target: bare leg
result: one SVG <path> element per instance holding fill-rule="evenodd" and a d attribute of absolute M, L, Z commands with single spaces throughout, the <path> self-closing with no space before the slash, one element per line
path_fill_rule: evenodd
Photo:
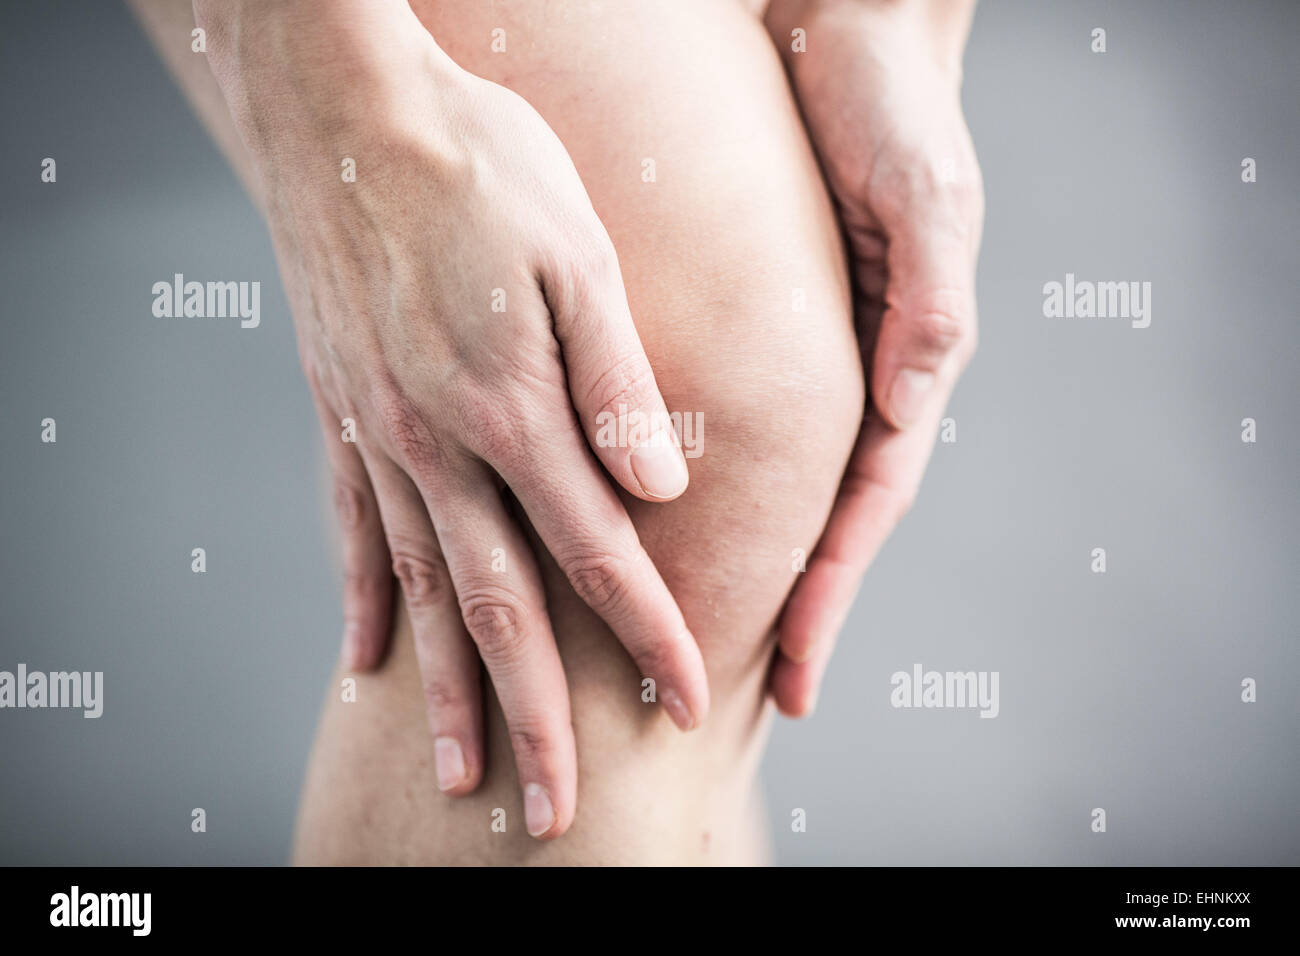
<path fill-rule="evenodd" d="M 838 231 L 778 62 L 758 21 L 738 4 L 683 1 L 655 4 L 414 4 L 431 31 L 460 65 L 518 91 L 544 115 L 569 149 L 619 253 L 633 313 L 670 409 L 703 416 L 703 456 L 691 460 L 692 486 L 685 497 L 667 506 L 626 501 L 642 538 L 706 652 L 713 711 L 704 728 L 682 737 L 641 696 L 640 676 L 605 627 L 581 605 L 554 566 L 548 567 L 548 598 L 571 689 L 580 772 L 578 814 L 568 836 L 540 845 L 525 835 L 508 739 L 495 702 L 489 701 L 489 772 L 475 795 L 454 801 L 438 794 L 409 634 L 401 617 L 395 655 L 378 675 L 361 679 L 361 701 L 345 705 L 331 692 L 304 797 L 296 854 L 300 862 L 758 862 L 764 846 L 754 812 L 753 783 L 768 724 L 763 691 L 773 621 L 793 580 L 795 549 L 812 550 L 831 504 L 864 404 Z M 492 29 L 505 29 L 507 54 L 491 53 Z M 495 809 L 505 810 L 507 833 L 491 830 Z M 654 182 L 643 181 L 646 159 L 654 160 Z"/>
<path fill-rule="evenodd" d="M 769 717 L 763 694 L 773 623 L 796 574 L 797 551 L 812 552 L 829 510 L 863 410 L 863 390 L 840 237 L 821 179 L 769 37 L 752 11 L 734 0 L 662 0 L 656 4 L 511 2 L 411 4 L 446 51 L 463 67 L 518 91 L 546 118 L 567 146 L 619 254 L 633 315 L 669 408 L 703 420 L 702 456 L 690 459 L 691 487 L 683 498 L 666 506 L 625 499 L 643 542 L 676 597 L 705 653 L 713 702 L 709 721 L 688 736 L 675 731 L 658 706 L 643 702 L 639 673 L 613 636 L 579 601 L 553 564 L 546 567 L 549 607 L 570 686 L 580 774 L 577 818 L 565 837 L 543 845 L 526 836 L 509 741 L 496 699 L 487 696 L 488 771 L 475 794 L 454 800 L 439 793 L 408 621 L 400 608 L 393 652 L 378 673 L 358 677 L 358 702 L 345 704 L 331 685 L 303 797 L 294 858 L 303 863 L 392 862 L 750 863 L 762 861 L 764 845 L 753 789 Z M 507 53 L 492 53 L 493 29 L 504 29 Z M 506 833 L 492 830 L 497 808 L 505 811 Z"/>

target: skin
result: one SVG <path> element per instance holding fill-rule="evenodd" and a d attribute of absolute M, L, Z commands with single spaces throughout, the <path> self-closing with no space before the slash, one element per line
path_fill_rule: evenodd
<path fill-rule="evenodd" d="M 292 302 L 304 371 L 316 400 L 347 528 L 344 657 L 353 668 L 373 667 L 388 635 L 393 575 L 411 614 L 444 789 L 462 792 L 477 785 L 482 762 L 481 658 L 504 705 L 535 836 L 559 836 L 573 819 L 576 768 L 567 692 L 533 553 L 500 494 L 506 485 L 577 592 L 607 621 L 646 677 L 656 681 L 667 715 L 687 731 L 708 713 L 708 692 L 700 650 L 600 466 L 635 495 L 660 502 L 679 496 L 688 482 L 685 458 L 672 440 L 611 447 L 595 440 L 601 415 L 625 411 L 666 420 L 666 409 L 629 312 L 617 257 L 563 146 L 532 106 L 509 90 L 465 71 L 444 53 L 405 3 L 391 1 L 200 3 L 195 18 L 209 34 L 209 60 L 265 189 L 273 240 Z M 453 633 L 437 626 L 437 589 L 450 576 L 465 627 Z M 341 156 L 355 158 L 360 174 L 350 183 L 338 172 Z M 339 428 L 345 418 L 357 423 L 355 444 Z"/>
<path fill-rule="evenodd" d="M 677 734 L 648 700 L 630 659 L 540 548 L 547 607 L 568 683 L 578 758 L 577 813 L 564 838 L 542 844 L 528 839 L 506 724 L 490 694 L 486 705 L 486 773 L 475 792 L 450 800 L 439 794 L 402 611 L 390 659 L 357 681 L 356 702 L 340 700 L 341 669 L 330 686 L 303 794 L 294 857 L 300 863 L 755 863 L 764 860 L 763 817 L 753 786 L 772 711 L 765 688 L 781 606 L 796 577 L 796 551 L 810 552 L 821 533 L 861 420 L 866 388 L 852 328 L 848 271 L 837 222 L 778 57 L 760 20 L 735 4 L 671 0 L 652 4 L 416 4 L 421 20 L 464 68 L 515 90 L 537 109 L 565 144 L 619 253 L 625 286 L 641 338 L 669 407 L 702 417 L 703 455 L 690 459 L 691 486 L 678 500 L 664 504 L 623 498 L 639 537 L 674 595 L 704 655 L 711 695 L 710 718 L 689 735 Z M 509 53 L 494 56 L 485 40 L 496 26 L 506 30 Z M 656 180 L 643 182 L 641 159 L 656 158 Z M 454 601 L 448 594 L 442 620 L 455 621 Z M 802 289 L 807 307 L 794 311 L 795 289 Z"/>
<path fill-rule="evenodd" d="M 684 3 L 602 17 L 599 5 L 558 13 L 521 2 L 492 9 L 414 2 L 412 9 L 443 50 L 412 55 L 428 75 L 386 67 L 367 90 L 362 118 L 323 96 L 335 141 L 321 145 L 318 124 L 288 136 L 292 170 L 323 151 L 329 201 L 284 199 L 271 161 L 227 148 L 254 196 L 267 206 L 294 306 L 316 320 L 302 357 L 319 395 L 327 391 L 307 344 L 333 361 L 395 284 L 383 270 L 336 273 L 371 230 L 411 259 L 445 256 L 446 270 L 423 279 L 373 330 L 372 379 L 330 366 L 344 386 L 319 404 L 340 482 L 350 618 L 376 627 L 347 665 L 374 667 L 388 638 L 389 552 L 406 594 L 391 619 L 394 651 L 362 685 L 358 704 L 327 703 L 304 799 L 296 857 L 301 862 L 409 861 L 586 862 L 755 862 L 762 857 L 750 785 L 765 734 L 764 685 L 788 714 L 806 713 L 862 571 L 916 492 L 946 395 L 973 347 L 973 263 L 978 240 L 978 174 L 957 103 L 960 49 L 970 14 L 921 3 L 776 3 L 766 11 L 768 42 L 750 11 L 722 0 L 704 10 Z M 502 510 L 519 528 L 506 567 L 539 569 L 520 604 L 548 609 L 527 631 L 556 641 L 570 692 L 584 818 L 556 852 L 538 853 L 501 834 L 488 838 L 481 823 L 498 807 L 518 820 L 518 796 L 538 774 L 509 769 L 509 750 L 550 756 L 551 838 L 568 828 L 574 806 L 560 781 L 572 766 L 550 718 L 570 716 L 567 699 L 536 656 L 478 697 L 478 664 L 462 623 L 464 605 L 431 503 L 408 469 L 402 522 L 390 520 L 383 501 L 402 499 L 376 458 L 422 473 L 388 431 L 388 446 L 362 432 L 359 461 L 338 452 L 338 407 L 367 415 L 357 398 L 405 374 L 407 399 L 487 337 L 478 379 L 457 378 L 443 395 L 494 387 L 503 367 L 548 381 L 550 399 L 500 395 L 525 423 L 553 423 L 566 390 L 577 442 L 542 441 L 596 467 L 580 436 L 595 418 L 573 390 L 571 360 L 559 331 L 567 311 L 587 356 L 595 336 L 630 342 L 623 325 L 628 300 L 658 388 L 641 403 L 705 412 L 709 452 L 691 463 L 691 493 L 672 505 L 656 504 L 627 472 L 627 450 L 592 449 L 623 488 L 622 506 L 704 652 L 715 708 L 705 731 L 674 741 L 641 698 L 637 670 L 550 555 L 545 527 L 574 500 L 571 482 L 542 490 L 531 510 L 507 493 Z M 220 143 L 238 140 L 214 103 L 212 78 L 192 70 L 186 16 L 155 0 L 134 4 Z M 347 123 L 374 123 L 377 115 L 394 131 L 398 159 L 377 152 L 367 161 L 401 189 L 338 195 L 335 154 L 357 154 Z M 476 286 L 502 287 L 499 264 L 523 247 L 522 295 L 543 290 L 516 326 L 456 309 Z M 810 54 L 784 53 L 790 79 L 850 243 L 861 363 L 853 361 L 849 289 L 835 222 L 773 49 L 786 52 L 792 22 L 807 30 Z M 472 244 L 464 224 L 495 220 L 520 197 L 506 183 L 554 198 Z M 609 147 L 649 139 L 676 172 L 649 188 L 636 177 L 638 157 Z M 614 242 L 622 276 L 585 258 L 565 269 L 575 236 Z M 933 383 L 909 413 L 890 393 L 900 369 L 933 373 Z M 473 158 L 509 151 L 538 111 L 530 150 L 548 171 Z M 449 788 L 436 758 L 449 732 L 463 742 L 464 776 Z M 539 700 L 543 734 L 511 729 L 510 714 Z M 442 312 L 466 324 L 410 333 L 410 315 Z M 656 795 L 634 827 L 617 811 L 634 792 Z M 510 57 L 490 56 L 483 38 L 502 25 L 513 40 Z M 456 186 L 457 158 L 501 176 L 494 199 L 492 174 Z M 812 304 L 791 337 L 789 297 L 801 286 Z M 436 738 L 434 761 L 418 729 L 421 686 Z M 794 547 L 814 552 L 806 575 L 787 570 Z M 876 396 L 859 431 L 864 366 Z M 935 155 L 954 158 L 955 182 L 933 175 Z M 832 462 L 847 462 L 854 433 L 859 437 L 837 496 Z M 670 597 L 647 597 L 645 615 L 660 621 Z M 551 182 L 576 163 L 577 191 Z M 437 249 L 427 232 L 455 232 L 457 241 Z M 551 310 L 556 335 L 531 338 Z M 786 420 L 754 429 L 774 405 Z M 628 77 L 628 50 L 640 56 L 641 75 Z M 562 292 L 595 276 L 601 289 Z M 493 94 L 509 86 L 532 106 Z M 334 215 L 341 223 L 334 236 L 318 224 Z M 331 320 L 334 299 L 356 305 Z M 401 543 L 384 554 L 395 525 Z"/>
<path fill-rule="evenodd" d="M 983 218 L 982 179 L 960 105 L 961 59 L 975 3 L 962 0 L 920 0 L 911 3 L 876 0 L 773 0 L 765 21 L 783 58 L 848 239 L 855 293 L 854 314 L 872 397 L 830 521 L 783 614 L 770 688 L 781 711 L 793 717 L 810 713 L 833 648 L 867 568 L 916 497 L 948 398 L 976 348 L 975 270 Z M 792 53 L 789 38 L 795 25 L 807 30 L 807 54 Z"/>

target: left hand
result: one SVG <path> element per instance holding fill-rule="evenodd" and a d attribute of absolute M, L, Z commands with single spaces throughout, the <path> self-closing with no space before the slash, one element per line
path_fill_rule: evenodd
<path fill-rule="evenodd" d="M 960 60 L 972 4 L 958 0 L 773 0 L 766 21 L 782 55 L 850 244 L 857 331 L 872 396 L 835 505 L 821 539 L 781 616 L 777 654 L 769 686 L 781 712 L 798 717 L 810 712 L 838 632 L 848 614 L 865 571 L 916 495 L 946 403 L 976 344 L 975 268 L 983 217 L 981 177 L 960 104 Z M 791 30 L 806 30 L 806 52 L 791 51 Z"/>

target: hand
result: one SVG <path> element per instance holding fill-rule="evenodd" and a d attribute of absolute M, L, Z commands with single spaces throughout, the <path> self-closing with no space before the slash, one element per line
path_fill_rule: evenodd
<path fill-rule="evenodd" d="M 484 763 L 479 657 L 485 663 L 504 710 L 525 795 L 527 829 L 535 836 L 558 837 L 571 823 L 576 795 L 575 751 L 564 672 L 551 633 L 538 565 L 501 495 L 506 485 L 577 592 L 611 626 L 683 730 L 703 720 L 709 703 L 701 653 L 600 465 L 629 493 L 653 502 L 675 498 L 688 484 L 685 460 L 671 428 L 635 448 L 607 447 L 596 440 L 603 413 L 635 413 L 664 426 L 667 413 L 630 315 L 615 253 L 562 144 L 538 114 L 516 94 L 462 71 L 443 54 L 404 2 L 232 3 L 222 0 L 206 23 L 214 69 L 264 180 L 273 238 L 294 309 L 300 354 L 329 447 L 345 531 L 347 664 L 361 669 L 376 663 L 388 638 L 392 575 L 399 580 L 413 626 L 441 788 L 459 796 L 476 788 Z M 348 418 L 357 424 L 355 445 L 339 437 Z M 355 160 L 355 182 L 342 177 L 343 159 Z"/>
<path fill-rule="evenodd" d="M 810 712 L 837 634 L 848 614 L 865 571 L 916 495 L 948 397 L 977 343 L 974 274 L 984 211 L 980 174 L 960 104 L 960 58 L 973 4 L 947 0 L 888 3 L 877 0 L 773 0 L 767 25 L 784 56 L 796 96 L 831 189 L 850 244 L 858 334 L 871 397 L 860 434 L 823 536 L 783 610 L 770 688 L 781 711 L 794 717 Z M 791 30 L 806 30 L 806 53 L 791 50 Z"/>

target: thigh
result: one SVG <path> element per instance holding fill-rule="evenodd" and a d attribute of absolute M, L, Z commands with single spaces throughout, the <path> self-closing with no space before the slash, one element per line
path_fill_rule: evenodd
<path fill-rule="evenodd" d="M 704 650 L 714 708 L 704 728 L 682 736 L 642 701 L 637 671 L 607 629 L 578 601 L 553 565 L 545 561 L 549 606 L 570 686 L 580 769 L 578 817 L 568 836 L 538 845 L 516 828 L 504 835 L 490 831 L 493 809 L 520 820 L 510 749 L 496 703 L 489 697 L 489 773 L 477 795 L 453 802 L 437 792 L 407 623 L 399 614 L 396 651 L 380 673 L 362 679 L 363 702 L 327 704 L 302 806 L 297 853 L 304 861 L 381 860 L 681 861 L 701 857 L 740 863 L 753 848 L 746 803 L 764 732 L 763 682 L 771 650 L 771 627 L 795 576 L 796 553 L 812 551 L 825 520 L 859 424 L 864 396 L 839 232 L 780 65 L 761 24 L 734 0 L 662 0 L 656 3 L 412 3 L 435 37 L 463 67 L 519 91 L 547 119 L 569 150 L 619 254 L 632 312 L 668 405 L 689 427 L 691 486 L 679 501 L 655 505 L 625 498 L 634 523 Z M 504 30 L 505 53 L 492 52 L 493 30 Z"/>

